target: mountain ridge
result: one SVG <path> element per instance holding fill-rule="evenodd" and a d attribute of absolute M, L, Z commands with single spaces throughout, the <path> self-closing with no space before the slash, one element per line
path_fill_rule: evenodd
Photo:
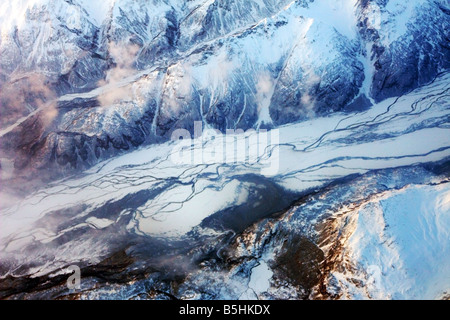
<path fill-rule="evenodd" d="M 450 20 L 445 1 L 416 1 L 407 5 L 399 1 L 247 1 L 241 4 L 230 1 L 192 1 L 182 4 L 173 1 L 131 2 L 126 0 L 92 3 L 85 1 L 24 1 L 4 10 L 0 19 L 2 23 L 1 52 L 2 122 L 2 155 L 15 154 L 16 170 L 46 168 L 62 173 L 87 168 L 102 160 L 144 144 L 166 141 L 174 129 L 183 128 L 192 131 L 194 120 L 223 131 L 230 129 L 268 128 L 343 111 L 362 110 L 389 97 L 401 95 L 431 80 L 440 72 L 449 68 L 450 52 L 448 45 Z M 18 91 L 23 93 L 23 104 L 12 103 Z M 35 137 L 24 142 L 22 136 Z M 32 128 L 33 133 L 23 132 Z"/>

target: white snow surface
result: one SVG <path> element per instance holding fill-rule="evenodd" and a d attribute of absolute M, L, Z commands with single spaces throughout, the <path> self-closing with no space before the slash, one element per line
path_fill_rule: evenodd
<path fill-rule="evenodd" d="M 350 261 L 357 266 L 358 270 L 365 270 L 363 278 L 364 288 L 358 288 L 346 280 L 350 275 L 337 272 L 334 275 L 346 290 L 346 298 L 368 297 L 376 299 L 440 299 L 450 290 L 450 185 L 447 183 L 442 185 L 430 186 L 410 186 L 398 191 L 389 191 L 367 202 L 357 212 L 356 229 L 350 238 L 346 249 Z"/>

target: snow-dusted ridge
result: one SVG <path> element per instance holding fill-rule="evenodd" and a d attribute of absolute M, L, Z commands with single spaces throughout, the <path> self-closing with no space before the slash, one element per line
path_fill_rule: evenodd
<path fill-rule="evenodd" d="M 450 251 L 449 231 L 450 227 L 450 186 L 448 182 L 443 184 L 419 186 L 413 185 L 394 191 L 387 191 L 378 195 L 361 205 L 358 209 L 346 213 L 346 217 L 353 217 L 354 228 L 347 242 L 345 256 L 347 265 L 343 272 L 337 270 L 332 272 L 330 276 L 335 279 L 343 289 L 343 298 L 348 299 L 366 298 L 381 299 L 439 299 L 444 297 L 450 287 L 449 279 Z M 357 279 L 365 286 L 357 286 L 355 282 L 348 281 L 348 278 Z"/>
<path fill-rule="evenodd" d="M 88 168 L 103 160 L 139 146 L 166 141 L 173 128 L 187 126 L 195 121 L 202 121 L 205 126 L 221 130 L 271 127 L 331 114 L 343 110 L 362 110 L 386 98 L 400 95 L 428 82 L 438 73 L 447 69 L 448 51 L 444 45 L 449 22 L 444 1 L 410 1 L 406 7 L 402 1 L 376 2 L 318 0 L 314 1 L 204 1 L 198 0 L 185 2 L 166 0 L 63 1 L 31 0 L 3 3 L 0 18 L 2 34 L 0 46 L 1 85 L 8 89 L 27 86 L 27 79 L 40 74 L 53 94 L 51 106 L 55 107 L 49 121 L 45 115 L 45 106 L 33 103 L 15 105 L 14 89 L 4 97 L 10 104 L 1 120 L 0 136 L 13 141 L 2 145 L 2 150 L 21 167 L 25 166 L 37 176 L 44 170 L 55 171 L 55 175 Z M 27 129 L 30 124 L 44 117 L 44 128 L 36 126 L 31 134 Z M 24 149 L 19 137 L 23 134 L 35 136 Z"/>

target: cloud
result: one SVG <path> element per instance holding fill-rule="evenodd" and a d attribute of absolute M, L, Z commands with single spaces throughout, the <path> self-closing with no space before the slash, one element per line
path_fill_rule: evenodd
<path fill-rule="evenodd" d="M 191 98 L 193 82 L 192 67 L 189 62 L 182 63 L 180 62 L 168 69 L 164 85 L 163 101 L 164 107 L 161 111 L 170 116 L 176 116 L 182 113 L 183 102 L 187 101 Z"/>
<path fill-rule="evenodd" d="M 223 93 L 225 93 L 230 75 L 232 74 L 234 70 L 240 67 L 240 64 L 235 62 L 234 60 L 229 60 L 227 51 L 221 51 L 221 53 L 215 57 L 211 58 L 207 66 L 208 70 L 206 71 L 207 75 L 201 74 L 200 76 L 208 81 L 205 83 L 203 83 L 203 86 L 209 86 L 212 90 L 221 89 Z"/>
<path fill-rule="evenodd" d="M 306 117 L 310 118 L 315 116 L 315 112 L 316 100 L 312 92 L 315 91 L 315 87 L 320 83 L 321 77 L 316 74 L 313 69 L 306 69 L 303 75 L 302 82 L 303 91 L 301 89 L 301 104 L 304 110 L 302 110 Z"/>
<path fill-rule="evenodd" d="M 99 81 L 98 85 L 101 87 L 107 87 L 103 93 L 97 98 L 101 106 L 106 107 L 123 100 L 128 100 L 132 98 L 132 93 L 129 85 L 119 85 L 119 82 L 136 73 L 134 66 L 140 47 L 131 43 L 129 38 L 122 43 L 116 42 L 110 42 L 108 46 L 108 51 L 115 64 L 115 66 L 108 71 L 104 80 Z"/>
<path fill-rule="evenodd" d="M 18 203 L 23 198 L 17 197 L 17 195 L 11 192 L 7 192 L 3 190 L 0 190 L 0 210 L 6 208 L 11 207 Z M 0 179 L 0 180 L 4 180 L 2 179 Z"/>
<path fill-rule="evenodd" d="M 273 93 L 273 87 L 274 85 L 272 77 L 268 73 L 264 72 L 265 73 L 261 73 L 258 77 L 258 80 L 256 86 L 257 92 L 256 96 L 258 97 L 258 100 L 262 100 L 267 99 L 270 94 Z"/>
<path fill-rule="evenodd" d="M 314 117 L 315 113 L 314 109 L 315 105 L 315 98 L 310 95 L 311 94 L 305 93 L 301 96 L 301 102 L 303 107 L 304 113 L 308 118 L 313 117 Z"/>
<path fill-rule="evenodd" d="M 269 109 L 272 97 L 274 92 L 275 87 L 274 78 L 267 72 L 263 72 L 258 75 L 256 85 L 256 94 L 255 96 L 257 105 L 258 115 L 257 127 L 259 127 L 263 122 L 267 124 L 273 123 L 271 119 Z"/>
<path fill-rule="evenodd" d="M 49 81 L 42 74 L 32 73 L 21 78 L 4 84 L 0 88 L 0 126 L 3 128 L 13 124 L 19 119 L 27 115 L 37 109 L 41 108 L 42 110 L 39 115 L 45 127 L 51 123 L 58 113 L 56 107 L 56 94 L 50 87 Z"/>
<path fill-rule="evenodd" d="M 308 86 L 313 86 L 319 83 L 320 83 L 321 79 L 314 71 L 309 71 L 307 74 L 307 76 L 305 82 Z"/>
<path fill-rule="evenodd" d="M 100 106 L 105 107 L 111 106 L 120 102 L 121 101 L 126 100 L 130 100 L 132 96 L 132 94 L 130 86 L 124 86 L 122 87 L 117 87 L 110 90 L 104 92 L 97 97 L 97 99 L 100 104 Z"/>

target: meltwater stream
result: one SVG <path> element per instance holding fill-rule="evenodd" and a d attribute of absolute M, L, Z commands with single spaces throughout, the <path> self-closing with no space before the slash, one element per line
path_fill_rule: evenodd
<path fill-rule="evenodd" d="M 215 152 L 231 141 L 237 146 L 241 143 L 250 147 L 252 143 L 259 143 L 262 133 L 254 131 L 231 136 L 205 135 L 195 140 L 180 153 L 180 141 L 147 147 L 99 164 L 79 175 L 55 182 L 0 212 L 0 297 L 23 297 L 41 291 L 41 297 L 56 297 L 70 293 L 64 285 L 71 265 L 79 266 L 87 280 L 83 284 L 83 291 L 94 291 L 105 283 L 126 283 L 158 274 L 159 279 L 170 281 L 185 277 L 202 266 L 206 256 L 221 260 L 221 253 L 235 236 L 240 234 L 259 221 L 283 214 L 307 196 L 344 179 L 383 169 L 410 166 L 444 160 L 450 156 L 450 74 L 443 74 L 430 84 L 398 98 L 387 99 L 364 112 L 348 114 L 340 114 L 276 128 L 278 141 L 271 141 L 258 154 L 248 155 L 255 161 L 227 162 L 210 160 L 206 163 L 190 161 L 193 153 Z"/>

